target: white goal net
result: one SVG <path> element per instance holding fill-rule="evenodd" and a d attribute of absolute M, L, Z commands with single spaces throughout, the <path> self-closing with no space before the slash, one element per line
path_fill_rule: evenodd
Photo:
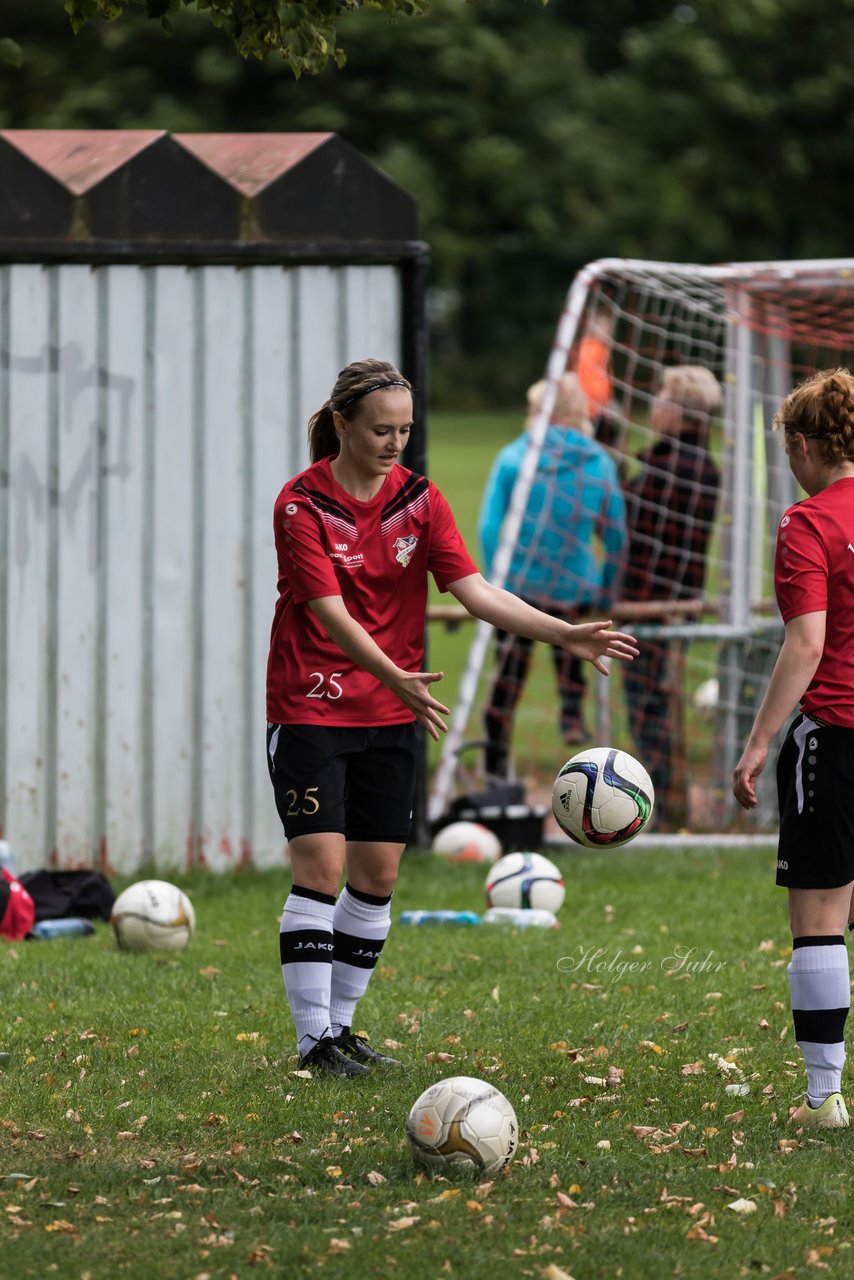
<path fill-rule="evenodd" d="M 479 741 L 482 772 L 523 780 L 530 800 L 546 804 L 559 766 L 586 743 L 615 745 L 636 755 L 652 774 L 659 803 L 654 829 L 725 833 L 772 830 L 776 814 L 773 767 L 760 779 L 758 809 L 747 816 L 731 799 L 730 778 L 778 653 L 783 630 L 773 597 L 772 567 L 777 525 L 783 510 L 801 496 L 770 423 L 781 400 L 806 374 L 854 361 L 854 263 L 854 259 L 733 264 L 715 267 L 604 259 L 583 269 L 570 288 L 546 370 L 544 389 L 521 442 L 500 458 L 490 482 L 491 519 L 500 518 L 500 532 L 490 569 L 490 579 L 539 604 L 573 617 L 573 600 L 589 616 L 609 617 L 639 637 L 644 656 L 626 672 L 614 665 L 607 681 L 587 665 L 582 683 L 574 671 L 557 672 L 546 645 L 525 654 L 481 623 L 474 634 L 444 750 L 432 780 L 427 819 L 439 821 L 455 795 L 462 753 Z M 575 371 L 586 393 L 595 435 L 572 482 L 555 462 L 553 418 L 560 382 L 567 369 Z M 595 562 L 583 570 L 589 586 L 575 588 L 565 540 L 577 525 L 579 564 L 592 548 Z M 623 503 L 598 501 L 607 477 L 616 477 Z M 609 587 L 608 561 L 623 557 L 622 577 Z M 676 402 L 676 423 L 666 417 Z"/>

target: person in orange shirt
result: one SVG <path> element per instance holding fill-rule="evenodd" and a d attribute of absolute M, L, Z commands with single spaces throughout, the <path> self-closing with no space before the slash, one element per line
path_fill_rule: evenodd
<path fill-rule="evenodd" d="M 612 395 L 612 382 L 610 368 L 612 341 L 612 322 L 608 312 L 601 308 L 593 312 L 579 344 L 575 364 L 578 381 L 587 398 L 588 416 L 594 425 L 595 438 L 607 447 L 615 443 L 616 433 L 608 413 Z"/>

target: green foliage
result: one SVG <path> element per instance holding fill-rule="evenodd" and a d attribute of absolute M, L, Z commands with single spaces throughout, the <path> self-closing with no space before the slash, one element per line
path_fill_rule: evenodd
<path fill-rule="evenodd" d="M 168 8 L 171 39 L 134 2 L 116 23 L 91 20 L 74 38 L 57 0 L 5 0 L 0 34 L 23 50 L 23 63 L 0 76 L 0 126 L 20 128 L 157 128 L 212 132 L 334 130 L 416 196 L 432 258 L 433 393 L 446 406 L 516 405 L 525 386 L 541 375 L 565 293 L 575 272 L 592 258 L 616 256 L 699 262 L 844 255 L 851 252 L 847 204 L 838 196 L 854 163 L 854 0 L 726 0 L 701 6 L 672 4 L 672 0 L 564 0 L 544 7 L 539 0 L 434 0 L 418 21 L 396 21 L 388 6 L 317 10 L 336 26 L 328 48 L 347 47 L 347 70 L 338 73 L 330 53 L 326 70 L 296 81 L 285 58 L 235 57 L 236 15 L 272 13 L 273 1 L 229 8 L 231 27 L 213 28 L 226 9 Z M 280 5 L 275 20 L 289 21 L 299 7 Z"/>
<path fill-rule="evenodd" d="M 121 17 L 128 7 L 144 8 L 146 18 L 160 20 L 166 32 L 172 30 L 169 19 L 187 9 L 203 14 L 213 26 L 228 33 L 241 56 L 262 60 L 272 52 L 280 53 L 297 79 L 303 72 L 316 75 L 332 61 L 340 69 L 346 62 L 345 52 L 337 43 L 337 25 L 342 14 L 359 8 L 363 0 L 294 0 L 287 4 L 274 0 L 207 0 L 64 0 L 74 32 L 79 32 L 97 15 L 111 22 Z M 391 20 L 401 16 L 420 16 L 427 12 L 428 0 L 367 0 L 370 6 L 384 11 Z"/>
<path fill-rule="evenodd" d="M 8 1007 L 3 1043 L 0 1203 L 6 1253 L 16 1280 L 86 1275 L 142 1280 L 261 1275 L 449 1275 L 488 1280 L 498 1274 L 590 1278 L 678 1275 L 686 1280 L 811 1273 L 818 1261 L 844 1276 L 851 1244 L 849 1134 L 795 1132 L 787 1121 L 805 1081 L 792 1035 L 785 972 L 789 940 L 769 848 L 763 852 L 626 850 L 608 854 L 552 851 L 568 886 L 561 931 L 394 927 L 357 1020 L 377 1044 L 391 1038 L 404 1069 L 345 1083 L 299 1079 L 278 964 L 278 915 L 288 884 L 282 872 L 196 877 L 185 883 L 197 908 L 198 934 L 180 955 L 120 954 L 103 924 L 92 939 L 2 945 Z M 433 1080 L 453 1073 L 484 1077 L 504 1091 L 516 1108 L 522 1138 L 516 1160 L 495 1180 L 420 1176 L 404 1145 L 404 1120 L 415 1097 Z M 406 855 L 393 909 L 482 906 L 483 870 L 413 853 Z M 741 1199 L 755 1207 L 747 1218 L 729 1207 Z"/>

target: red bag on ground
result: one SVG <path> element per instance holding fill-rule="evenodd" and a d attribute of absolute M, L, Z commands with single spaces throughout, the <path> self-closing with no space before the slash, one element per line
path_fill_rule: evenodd
<path fill-rule="evenodd" d="M 33 900 L 27 891 L 4 866 L 0 871 L 0 936 L 12 940 L 19 940 L 24 938 L 32 928 L 35 920 L 35 908 Z"/>

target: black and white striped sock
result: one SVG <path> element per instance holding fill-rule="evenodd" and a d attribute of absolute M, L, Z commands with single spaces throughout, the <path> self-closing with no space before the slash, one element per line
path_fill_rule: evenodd
<path fill-rule="evenodd" d="M 342 1029 L 352 1025 L 357 1002 L 365 992 L 390 929 L 391 918 L 390 907 L 391 896 L 379 897 L 364 893 L 346 884 L 338 899 L 334 915 L 334 945 L 330 1013 L 333 1034 L 340 1034 Z"/>
<path fill-rule="evenodd" d="M 332 977 L 334 897 L 294 885 L 283 907 L 280 929 L 280 955 L 284 985 L 298 1040 L 300 1054 L 305 1055 L 324 1034 L 329 1034 L 331 981 Z"/>
<path fill-rule="evenodd" d="M 850 1005 L 850 979 L 847 951 L 843 935 L 797 937 L 793 941 L 793 956 L 788 968 L 795 1037 L 803 1056 L 807 1072 L 807 1100 L 811 1106 L 819 1106 L 831 1093 L 841 1092 L 841 1079 L 846 1055 L 844 1037 L 844 1028 Z"/>

